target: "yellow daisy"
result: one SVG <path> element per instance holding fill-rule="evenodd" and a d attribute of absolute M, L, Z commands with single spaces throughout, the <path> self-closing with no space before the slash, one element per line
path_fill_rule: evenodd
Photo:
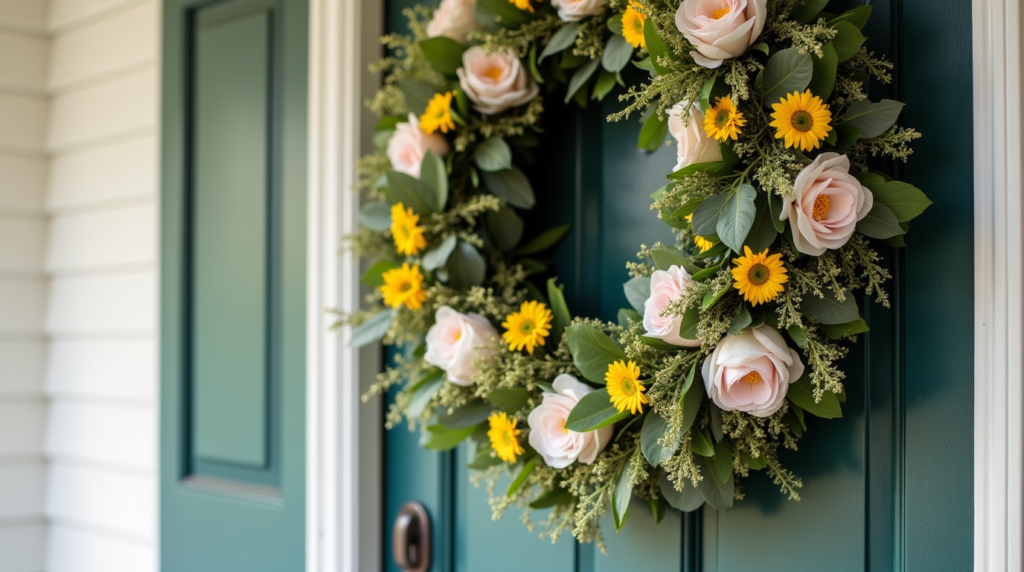
<path fill-rule="evenodd" d="M 509 2 L 515 5 L 519 9 L 528 11 L 532 13 L 534 9 L 531 3 L 531 0 L 509 0 Z"/>
<path fill-rule="evenodd" d="M 748 247 L 744 246 L 745 256 L 732 260 L 736 267 L 732 271 L 734 282 L 734 287 L 739 290 L 745 301 L 749 302 L 754 306 L 772 301 L 784 290 L 783 286 L 788 280 L 787 271 L 781 260 L 781 254 L 768 255 L 768 249 L 756 254 Z"/>
<path fill-rule="evenodd" d="M 609 365 L 605 376 L 606 384 L 611 403 L 621 412 L 629 409 L 631 414 L 642 413 L 642 405 L 649 403 L 648 398 L 644 395 L 645 387 L 639 380 L 640 370 L 634 361 L 630 360 L 627 365 L 622 359 Z"/>
<path fill-rule="evenodd" d="M 492 447 L 500 459 L 506 462 L 515 462 L 517 455 L 521 455 L 525 452 L 519 441 L 518 437 L 522 431 L 516 428 L 518 420 L 509 418 L 505 412 L 499 412 L 491 415 L 488 419 L 490 428 L 488 432 L 488 436 Z"/>
<path fill-rule="evenodd" d="M 535 301 L 522 302 L 520 310 L 507 316 L 506 321 L 501 325 L 506 329 L 502 337 L 512 351 L 518 351 L 526 347 L 527 351 L 532 355 L 536 346 L 542 346 L 545 342 L 544 338 L 549 335 L 553 316 L 551 311 L 542 303 Z"/>
<path fill-rule="evenodd" d="M 404 305 L 411 310 L 418 310 L 426 299 L 426 292 L 423 285 L 424 278 L 420 271 L 418 266 L 411 266 L 406 262 L 400 267 L 385 272 L 381 275 L 385 284 L 379 288 L 384 298 L 384 303 L 394 309 Z"/>
<path fill-rule="evenodd" d="M 740 128 L 746 124 L 743 113 L 738 111 L 728 95 L 718 99 L 717 103 L 706 111 L 704 125 L 705 131 L 708 136 L 723 142 L 730 138 L 736 140 L 742 131 Z"/>
<path fill-rule="evenodd" d="M 426 108 L 424 114 L 420 116 L 420 127 L 425 134 L 432 134 L 438 130 L 445 134 L 456 128 L 451 111 L 451 104 L 455 93 L 450 91 L 443 94 L 437 93 L 433 97 L 428 103 Z"/>
<path fill-rule="evenodd" d="M 694 242 L 695 246 L 699 249 L 701 253 L 705 252 L 711 249 L 716 243 L 708 240 L 701 236 L 694 235 Z M 684 218 L 688 221 L 692 223 L 693 214 L 691 213 Z"/>
<path fill-rule="evenodd" d="M 644 25 L 647 18 L 646 14 L 639 11 L 640 6 L 636 1 L 631 0 L 624 13 L 621 20 L 623 37 L 635 48 L 646 48 L 646 43 L 644 35 Z"/>
<path fill-rule="evenodd" d="M 418 226 L 419 217 L 411 208 L 406 209 L 401 201 L 391 207 L 391 232 L 398 253 L 408 256 L 414 256 L 427 246 L 422 227 Z"/>
<path fill-rule="evenodd" d="M 809 89 L 803 93 L 795 92 L 784 97 L 777 103 L 772 105 L 775 112 L 771 114 L 774 120 L 769 126 L 776 128 L 776 139 L 784 138 L 786 148 L 799 147 L 802 151 L 807 152 L 820 147 L 821 143 L 832 129 L 829 124 L 832 118 L 829 108 L 819 97 L 813 95 Z"/>

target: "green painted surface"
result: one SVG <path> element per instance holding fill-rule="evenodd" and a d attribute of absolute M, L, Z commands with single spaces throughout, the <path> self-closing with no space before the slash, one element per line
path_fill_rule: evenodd
<path fill-rule="evenodd" d="M 161 291 L 161 569 L 167 572 L 198 572 L 303 570 L 305 563 L 305 357 L 307 4 L 301 0 L 233 0 L 217 2 L 166 1 L 164 5 L 162 118 Z"/>

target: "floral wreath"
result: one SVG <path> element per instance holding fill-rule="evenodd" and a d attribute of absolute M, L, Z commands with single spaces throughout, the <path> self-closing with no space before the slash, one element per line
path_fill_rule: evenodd
<path fill-rule="evenodd" d="M 853 294 L 860 290 L 888 308 L 883 284 L 889 277 L 870 241 L 901 247 L 909 222 L 932 204 L 920 190 L 869 168 L 871 157 L 907 160 L 918 132 L 895 125 L 904 104 L 890 100 L 871 102 L 864 93 L 870 80 L 889 83 L 892 64 L 863 48 L 870 4 L 837 15 L 823 12 L 827 0 L 442 0 L 436 11 L 421 7 L 406 11 L 413 36 L 384 36 L 390 55 L 374 66 L 386 79 L 369 106 L 381 116 L 375 140 L 377 152 L 361 159 L 362 188 L 372 199 L 360 210 L 361 230 L 349 239 L 354 250 L 373 262 L 361 281 L 373 288 L 369 309 L 340 317 L 338 325 L 352 326 L 352 347 L 380 341 L 402 349 L 366 396 L 400 386 L 386 419 L 389 428 L 406 420 L 428 449 L 449 450 L 469 439 L 477 450 L 470 466 L 488 479 L 496 518 L 511 506 L 551 510 L 544 533 L 555 540 L 568 528 L 578 540 L 603 542 L 597 520 L 610 508 L 617 530 L 626 523 L 631 496 L 643 498 L 659 522 L 667 505 L 688 512 L 705 505 L 727 511 L 741 495 L 740 479 L 764 469 L 787 496 L 798 501 L 802 481 L 779 463 L 779 447 L 795 449 L 808 414 L 827 419 L 841 417 L 844 374 L 837 364 L 857 335 L 868 331 Z M 652 211 L 676 232 L 677 244 L 642 246 L 624 289 L 630 304 L 613 323 L 573 316 L 555 279 L 540 282 L 549 269 L 536 258 L 563 239 L 569 227 L 557 227 L 525 239 L 522 213 L 535 205 L 533 188 L 521 169 L 537 145 L 545 98 L 580 104 L 603 99 L 619 84 L 625 108 L 608 120 L 644 115 L 638 146 L 653 152 L 671 135 L 679 159 L 665 186 L 653 193 Z M 643 83 L 627 87 L 620 72 L 630 63 L 650 73 Z M 494 487 L 502 473 L 512 476 L 504 495 Z"/>

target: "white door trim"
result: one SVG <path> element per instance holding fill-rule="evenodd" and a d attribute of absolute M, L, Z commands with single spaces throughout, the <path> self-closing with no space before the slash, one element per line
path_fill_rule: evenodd
<path fill-rule="evenodd" d="M 307 327 L 307 572 L 369 572 L 381 569 L 382 408 L 360 402 L 360 397 L 380 369 L 380 349 L 376 346 L 355 351 L 347 347 L 348 331 L 329 331 L 333 319 L 326 309 L 335 308 L 350 312 L 358 308 L 362 297 L 359 282 L 359 261 L 348 252 L 341 252 L 341 237 L 356 231 L 359 196 L 351 190 L 357 179 L 355 160 L 372 147 L 373 116 L 362 103 L 374 94 L 380 82 L 366 67 L 383 53 L 378 39 L 383 28 L 383 2 L 376 0 L 310 0 L 308 274 Z"/>
<path fill-rule="evenodd" d="M 1024 320 L 1024 251 L 1022 247 L 1022 160 L 1021 39 L 1022 26 L 1019 0 L 973 0 L 974 123 L 976 127 L 974 142 L 975 189 L 974 218 L 975 287 L 974 524 L 975 571 L 1022 571 L 1023 498 L 1024 404 L 1022 357 Z"/>

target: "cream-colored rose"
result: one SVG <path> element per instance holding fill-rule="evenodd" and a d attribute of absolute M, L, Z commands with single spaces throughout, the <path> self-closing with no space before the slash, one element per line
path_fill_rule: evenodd
<path fill-rule="evenodd" d="M 676 25 L 680 32 L 697 48 L 697 52 L 690 52 L 697 64 L 712 69 L 719 67 L 724 60 L 740 56 L 756 41 L 763 29 L 767 15 L 767 0 L 684 0 L 676 14 Z"/>
<path fill-rule="evenodd" d="M 581 433 L 565 429 L 565 424 L 571 411 L 582 398 L 594 390 L 569 374 L 561 374 L 553 382 L 554 393 L 544 392 L 542 399 L 542 403 L 529 414 L 528 421 L 530 428 L 529 443 L 541 455 L 548 466 L 559 469 L 567 467 L 577 460 L 588 465 L 593 463 L 598 455 L 610 441 L 613 435 L 613 425 L 593 431 Z"/>
<path fill-rule="evenodd" d="M 494 352 L 487 346 L 498 337 L 498 333 L 485 317 L 475 314 L 462 314 L 447 306 L 441 306 L 435 314 L 435 323 L 428 331 L 426 338 L 427 349 L 424 357 L 425 361 L 440 368 L 446 372 L 448 381 L 461 386 L 471 386 L 473 376 L 479 371 L 475 363 L 478 358 L 488 359 Z"/>
<path fill-rule="evenodd" d="M 681 102 L 673 106 L 669 112 L 668 128 L 671 134 L 677 141 L 677 163 L 674 170 L 679 170 L 693 164 L 713 162 L 722 160 L 720 142 L 708 136 L 703 126 L 704 116 L 698 105 L 687 106 L 685 102 Z M 685 126 L 683 114 L 689 111 L 689 124 Z"/>
<path fill-rule="evenodd" d="M 698 347 L 702 344 L 700 340 L 688 340 L 679 335 L 683 316 L 661 316 L 662 312 L 674 301 L 681 297 L 684 288 L 693 283 L 690 275 L 683 268 L 673 265 L 666 271 L 659 270 L 654 272 L 651 277 L 651 288 L 650 297 L 645 301 L 643 323 L 648 336 L 660 339 L 670 344 L 685 347 Z"/>
<path fill-rule="evenodd" d="M 578 21 L 585 17 L 593 16 L 598 14 L 604 9 L 609 0 L 551 0 L 551 5 L 558 10 L 558 15 L 563 21 L 570 22 Z"/>
<path fill-rule="evenodd" d="M 438 133 L 427 135 L 419 128 L 419 121 L 415 114 L 410 113 L 408 122 L 396 124 L 395 132 L 387 144 L 386 154 L 394 170 L 419 178 L 422 162 L 428 150 L 432 151 L 439 157 L 445 157 L 451 148 L 446 139 Z"/>
<path fill-rule="evenodd" d="M 797 352 L 788 348 L 781 334 L 769 325 L 763 325 L 735 335 L 726 335 L 703 364 L 702 373 L 709 398 L 723 410 L 744 412 L 757 417 L 768 417 L 780 409 L 784 403 L 789 384 L 795 382 L 803 373 L 804 367 Z"/>
<path fill-rule="evenodd" d="M 540 90 L 514 53 L 508 50 L 496 52 L 489 55 L 479 45 L 466 50 L 463 55 L 463 66 L 457 70 L 461 88 L 475 105 L 475 109 L 484 114 L 497 114 L 510 108 L 522 105 L 537 97 Z"/>
<path fill-rule="evenodd" d="M 849 173 L 850 163 L 846 156 L 833 153 L 822 153 L 813 162 L 802 169 L 795 180 L 793 198 L 785 205 L 779 219 L 791 221 L 793 240 L 796 249 L 802 253 L 815 256 L 821 255 L 828 249 L 837 249 L 846 244 L 854 232 L 857 222 L 865 217 L 873 206 L 873 194 Z"/>
<path fill-rule="evenodd" d="M 474 10 L 477 0 L 441 0 L 440 5 L 435 11 L 431 20 L 427 25 L 426 32 L 429 37 L 446 36 L 461 43 L 465 43 L 470 32 L 482 29 L 474 14 Z"/>

